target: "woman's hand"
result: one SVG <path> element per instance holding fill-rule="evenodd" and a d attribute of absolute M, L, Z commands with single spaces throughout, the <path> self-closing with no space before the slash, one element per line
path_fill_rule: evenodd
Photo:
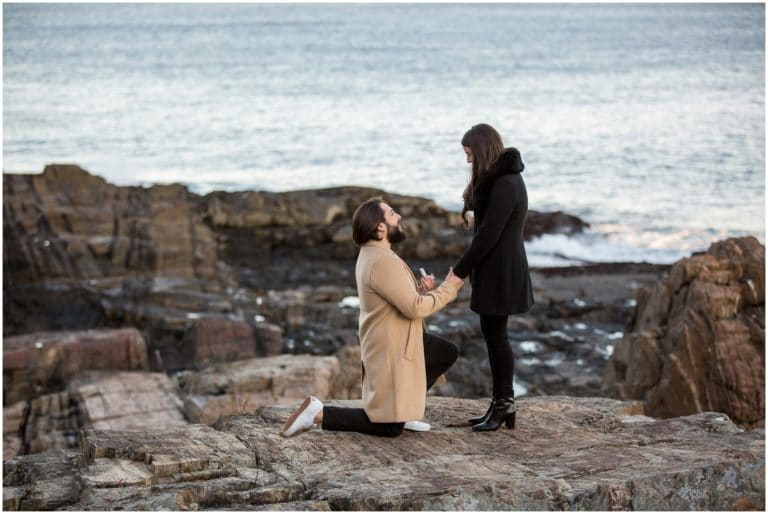
<path fill-rule="evenodd" d="M 458 291 L 463 286 L 465 281 L 457 276 L 453 273 L 453 269 L 451 266 L 447 275 L 444 281 L 454 286 Z"/>

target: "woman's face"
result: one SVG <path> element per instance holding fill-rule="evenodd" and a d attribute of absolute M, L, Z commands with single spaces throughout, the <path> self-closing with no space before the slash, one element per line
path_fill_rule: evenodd
<path fill-rule="evenodd" d="M 473 160 L 473 155 L 471 149 L 467 146 L 463 146 L 463 148 L 466 154 L 466 159 L 468 164 L 472 164 Z"/>

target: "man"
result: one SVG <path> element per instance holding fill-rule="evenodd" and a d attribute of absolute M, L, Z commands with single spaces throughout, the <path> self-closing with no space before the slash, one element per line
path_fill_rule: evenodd
<path fill-rule="evenodd" d="M 424 331 L 424 319 L 455 299 L 464 281 L 456 277 L 451 269 L 441 285 L 436 288 L 433 279 L 426 277 L 419 283 L 405 262 L 391 250 L 391 246 L 404 240 L 405 234 L 401 227 L 401 216 L 381 199 L 370 199 L 358 207 L 353 216 L 353 239 L 360 249 L 356 265 L 356 279 L 361 312 L 359 330 L 363 368 L 362 408 L 324 407 L 316 397 L 308 397 L 292 415 L 284 426 L 283 435 L 289 436 L 320 423 L 325 430 L 352 431 L 381 436 L 400 436 L 407 422 L 425 425 L 419 421 L 424 415 L 426 392 L 455 361 L 458 355 L 458 348 L 450 341 Z"/>

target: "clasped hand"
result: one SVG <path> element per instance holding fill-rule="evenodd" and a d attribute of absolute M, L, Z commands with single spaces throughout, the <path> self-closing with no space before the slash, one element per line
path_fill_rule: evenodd
<path fill-rule="evenodd" d="M 421 278 L 418 289 L 420 294 L 425 294 L 435 289 L 436 285 L 435 276 L 429 275 Z M 464 281 L 453 273 L 452 266 L 444 279 L 444 283 L 447 282 L 459 290 L 464 285 Z"/>

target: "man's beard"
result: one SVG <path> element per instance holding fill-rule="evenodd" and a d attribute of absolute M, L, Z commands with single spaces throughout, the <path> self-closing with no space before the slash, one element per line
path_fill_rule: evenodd
<path fill-rule="evenodd" d="M 396 244 L 401 242 L 406 239 L 406 234 L 400 229 L 400 225 L 395 226 L 387 225 L 387 239 L 390 244 Z"/>

